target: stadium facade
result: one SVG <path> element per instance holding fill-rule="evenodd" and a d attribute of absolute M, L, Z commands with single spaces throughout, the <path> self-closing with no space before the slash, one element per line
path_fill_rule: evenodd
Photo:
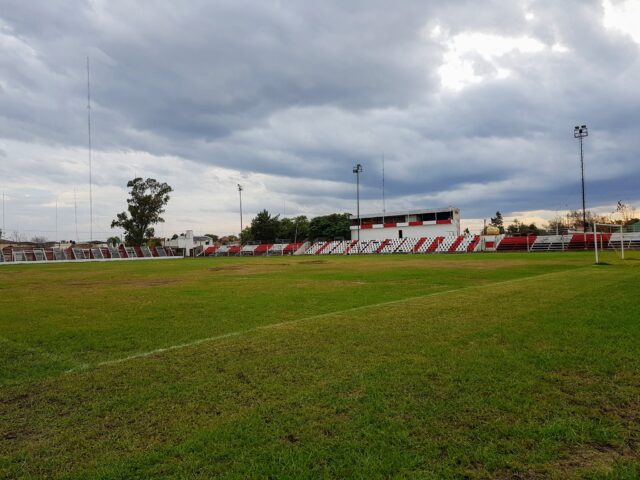
<path fill-rule="evenodd" d="M 361 214 L 359 219 L 354 215 L 350 216 L 351 224 L 351 240 L 372 241 L 382 241 L 386 239 L 420 238 L 424 237 L 445 236 L 460 236 L 460 212 L 458 208 L 448 207 L 447 208 L 429 209 L 368 214 Z M 358 238 L 358 227 L 360 227 L 360 234 Z"/>

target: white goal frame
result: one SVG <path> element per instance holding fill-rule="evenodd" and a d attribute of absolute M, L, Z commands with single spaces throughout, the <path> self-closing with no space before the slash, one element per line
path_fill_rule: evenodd
<path fill-rule="evenodd" d="M 595 261 L 597 265 L 599 263 L 599 259 L 597 229 L 598 226 L 613 227 L 617 227 L 620 231 L 621 258 L 623 261 L 625 257 L 624 250 L 624 225 L 599 223 L 593 222 L 594 243 Z M 602 251 L 605 248 L 602 246 Z"/>

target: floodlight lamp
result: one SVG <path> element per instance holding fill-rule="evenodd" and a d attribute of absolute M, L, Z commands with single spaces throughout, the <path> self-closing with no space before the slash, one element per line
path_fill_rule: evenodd
<path fill-rule="evenodd" d="M 588 136 L 588 130 L 586 125 L 581 125 L 583 126 L 575 126 L 574 129 L 574 138 L 580 138 Z"/>

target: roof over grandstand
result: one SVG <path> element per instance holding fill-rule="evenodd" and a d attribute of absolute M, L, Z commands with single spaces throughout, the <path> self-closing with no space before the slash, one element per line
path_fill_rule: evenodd
<path fill-rule="evenodd" d="M 385 217 L 413 215 L 417 215 L 431 213 L 449 212 L 452 211 L 458 214 L 460 210 L 458 208 L 450 206 L 450 207 L 435 208 L 427 209 L 408 210 L 402 211 L 394 211 L 382 212 L 374 213 L 360 214 L 360 218 L 370 218 Z M 351 214 L 350 217 L 351 219 L 358 218 L 357 215 Z"/>

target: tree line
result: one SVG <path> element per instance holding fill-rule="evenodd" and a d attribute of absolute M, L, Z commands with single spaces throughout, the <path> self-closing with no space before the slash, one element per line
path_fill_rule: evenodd
<path fill-rule="evenodd" d="M 280 215 L 272 215 L 265 209 L 260 212 L 252 219 L 251 224 L 243 229 L 240 236 L 240 242 L 245 243 L 255 242 L 274 243 L 278 241 L 300 242 L 322 238 L 326 239 L 343 238 L 350 239 L 350 215 L 346 213 L 334 213 L 327 215 L 315 217 L 309 220 L 306 216 L 302 215 L 291 218 L 280 218 Z"/>
<path fill-rule="evenodd" d="M 488 227 L 495 227 L 501 234 L 522 235 L 535 235 L 545 233 L 556 233 L 561 234 L 581 229 L 583 225 L 583 216 L 581 210 L 570 210 L 564 215 L 558 215 L 546 224 L 539 227 L 534 223 L 526 224 L 515 218 L 513 222 L 505 226 L 503 217 L 500 211 L 497 211 L 495 217 L 491 217 L 489 224 L 484 228 L 483 233 L 487 233 Z M 586 211 L 586 219 L 588 226 L 594 223 L 624 225 L 630 225 L 640 220 L 635 207 L 619 200 L 616 207 L 616 210 L 610 214 L 597 214 L 591 211 Z"/>

